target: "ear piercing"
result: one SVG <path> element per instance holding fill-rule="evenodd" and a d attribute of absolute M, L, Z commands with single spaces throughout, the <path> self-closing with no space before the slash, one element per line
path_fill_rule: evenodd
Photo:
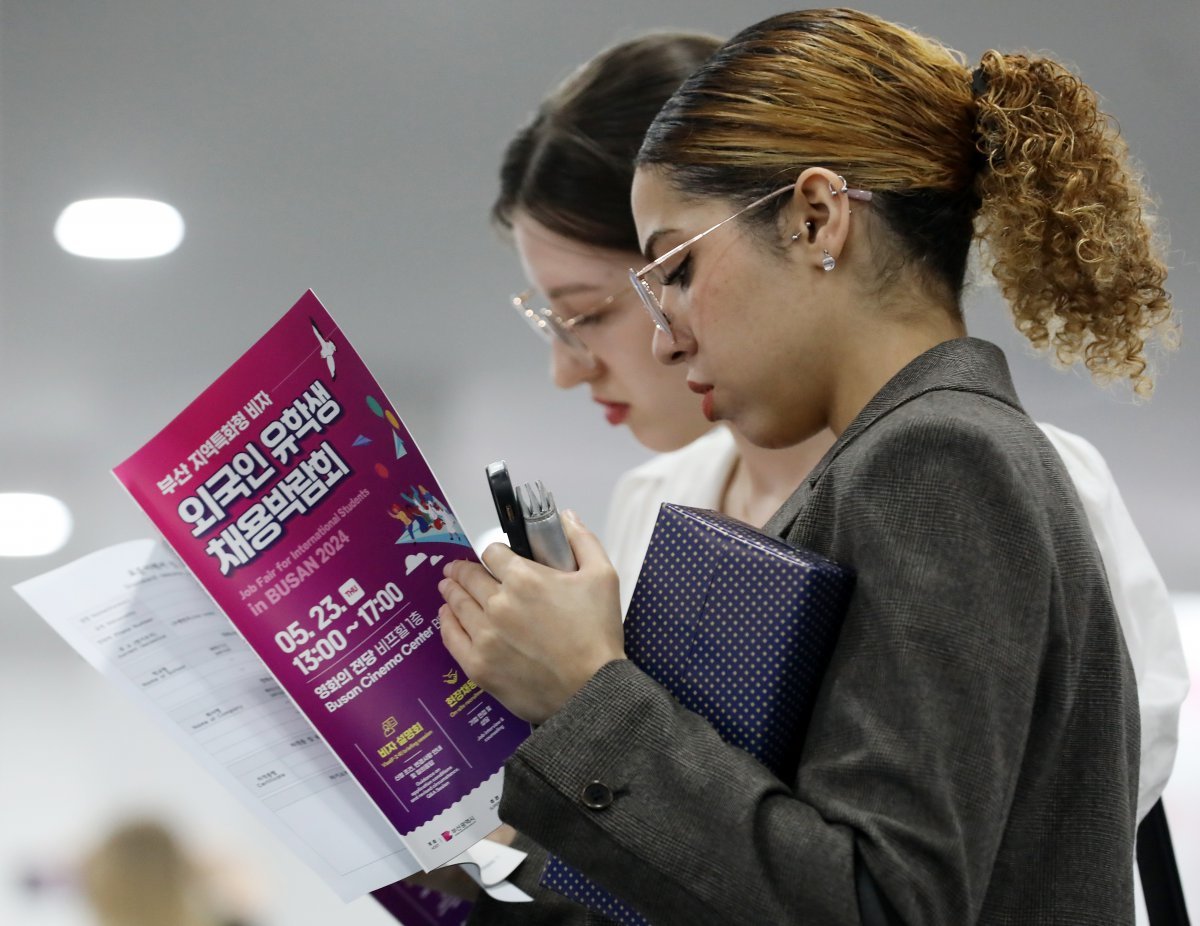
<path fill-rule="evenodd" d="M 836 260 L 826 248 L 822 250 L 823 255 L 821 263 L 822 267 L 825 272 L 829 272 L 835 269 L 836 265 Z M 811 234 L 815 229 L 815 224 L 811 221 L 805 221 L 805 231 Z M 790 236 L 791 242 L 796 242 L 800 240 L 804 233 L 798 231 Z"/>
<path fill-rule="evenodd" d="M 815 224 L 810 220 L 805 222 L 805 230 L 811 234 L 815 229 Z M 798 231 L 790 236 L 790 240 L 794 242 L 799 241 L 804 233 Z"/>
<path fill-rule="evenodd" d="M 873 195 L 868 191 L 849 189 L 848 184 L 843 176 L 837 174 L 837 179 L 840 183 L 840 188 L 829 183 L 830 195 L 834 197 L 844 194 L 850 199 L 858 199 L 862 201 L 870 201 Z M 824 272 L 830 272 L 836 268 L 836 259 L 824 248 L 821 264 Z M 811 235 L 815 230 L 815 224 L 810 220 L 805 222 L 805 231 L 798 231 L 790 236 L 791 242 L 797 242 L 803 237 L 806 231 Z M 847 209 L 848 214 L 852 214 L 852 210 Z"/>

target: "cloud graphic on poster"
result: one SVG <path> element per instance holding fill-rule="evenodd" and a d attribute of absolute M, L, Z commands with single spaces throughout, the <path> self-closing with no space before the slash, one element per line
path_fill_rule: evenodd
<path fill-rule="evenodd" d="M 443 555 L 436 555 L 431 557 L 430 562 L 432 566 L 435 566 L 444 558 Z"/>
<path fill-rule="evenodd" d="M 405 559 L 406 571 L 406 575 L 409 575 L 424 562 L 428 558 L 426 554 L 422 553 L 409 555 Z"/>

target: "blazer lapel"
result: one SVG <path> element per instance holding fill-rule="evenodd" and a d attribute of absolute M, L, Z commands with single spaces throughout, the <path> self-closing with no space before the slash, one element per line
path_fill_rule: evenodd
<path fill-rule="evenodd" d="M 905 403 L 932 391 L 951 390 L 987 395 L 1022 411 L 1003 352 L 996 345 L 981 339 L 966 337 L 943 342 L 921 354 L 899 371 L 864 407 L 798 488 L 764 526 L 764 532 L 785 538 L 828 467 L 850 443 L 877 421 Z"/>

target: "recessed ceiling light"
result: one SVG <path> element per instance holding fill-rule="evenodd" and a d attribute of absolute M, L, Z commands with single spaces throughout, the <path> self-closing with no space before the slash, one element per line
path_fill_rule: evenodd
<path fill-rule="evenodd" d="M 60 549 L 67 542 L 72 530 L 72 518 L 66 505 L 58 499 L 48 495 L 29 493 L 0 493 L 0 556 L 19 557 L 47 555 Z"/>
<path fill-rule="evenodd" d="M 171 205 L 155 200 L 128 198 L 99 198 L 77 201 L 67 206 L 60 215 L 54 229 L 55 238 L 63 249 L 77 256 L 106 259 L 135 259 L 162 256 L 175 250 L 183 239 L 184 223 L 180 213 Z"/>

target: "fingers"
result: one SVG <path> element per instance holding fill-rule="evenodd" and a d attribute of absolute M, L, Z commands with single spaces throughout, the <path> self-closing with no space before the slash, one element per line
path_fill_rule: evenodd
<path fill-rule="evenodd" d="M 562 519 L 564 532 L 572 548 L 579 566 L 583 569 L 588 563 L 608 566 L 610 561 L 598 536 L 583 525 L 574 511 L 565 510 Z M 509 572 L 515 567 L 527 565 L 531 562 L 517 555 L 506 545 L 494 542 L 483 552 L 481 559 L 492 575 L 502 582 L 510 580 Z M 545 567 L 538 564 L 533 567 L 535 572 Z"/>
<path fill-rule="evenodd" d="M 464 563 L 460 566 L 447 567 L 446 572 L 449 576 L 438 583 L 438 590 L 459 626 L 469 639 L 474 639 L 487 620 L 482 601 L 486 602 L 486 588 L 481 594 L 477 594 L 463 582 L 469 575 L 476 590 L 480 584 L 477 576 L 471 575 L 470 569 L 482 573 L 494 586 L 495 582 L 479 564 Z"/>
<path fill-rule="evenodd" d="M 516 831 L 511 825 L 502 823 L 501 826 L 488 835 L 486 838 L 493 842 L 503 845 L 512 845 L 516 835 Z"/>
<path fill-rule="evenodd" d="M 442 641 L 456 662 L 466 670 L 464 663 L 469 660 L 471 652 L 471 640 L 469 635 L 463 627 L 452 607 L 447 604 L 438 609 Z"/>
<path fill-rule="evenodd" d="M 567 509 L 562 519 L 566 535 L 581 570 L 602 563 L 606 565 L 610 562 L 607 554 L 599 538 L 585 526 L 573 510 Z"/>
<path fill-rule="evenodd" d="M 491 573 L 502 581 L 501 575 L 512 562 L 512 561 L 522 559 L 510 549 L 506 544 L 496 542 L 489 545 L 481 555 L 481 559 Z"/>
<path fill-rule="evenodd" d="M 444 580 L 458 584 L 479 606 L 484 606 L 499 587 L 499 582 L 480 564 L 463 560 L 451 563 L 443 569 Z"/>

